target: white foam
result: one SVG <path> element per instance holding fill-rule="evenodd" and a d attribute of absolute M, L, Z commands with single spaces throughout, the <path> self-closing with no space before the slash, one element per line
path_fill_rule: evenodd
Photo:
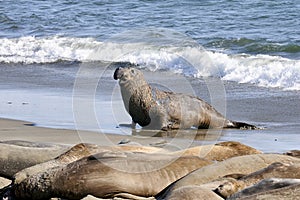
<path fill-rule="evenodd" d="M 223 78 L 223 80 L 234 81 L 240 83 L 249 83 L 264 87 L 277 87 L 286 90 L 300 90 L 300 60 L 295 60 L 284 58 L 278 56 L 260 55 L 248 55 L 244 54 L 234 55 L 229 55 L 218 52 L 206 51 L 200 46 L 184 46 L 178 47 L 170 45 L 164 46 L 158 46 L 141 42 L 131 43 L 118 43 L 111 41 L 100 42 L 92 38 L 77 38 L 57 36 L 41 38 L 30 36 L 12 39 L 0 38 L 0 62 L 9 63 L 23 63 L 27 64 L 36 63 L 51 63 L 61 61 L 79 61 L 83 62 L 94 61 L 128 61 L 134 63 L 143 65 L 153 71 L 164 70 L 195 77 L 211 76 Z"/>
<path fill-rule="evenodd" d="M 249 83 L 264 87 L 268 87 L 273 88 L 277 87 L 286 90 L 300 90 L 300 60 L 294 60 L 283 58 L 278 56 L 260 55 L 251 56 L 249 55 L 234 55 L 230 56 L 222 53 L 216 53 L 210 52 L 209 54 L 213 61 L 215 65 L 217 65 L 222 75 L 222 79 L 225 80 L 234 81 L 240 83 Z"/>
<path fill-rule="evenodd" d="M 60 60 L 73 61 L 81 61 L 86 59 L 87 55 L 89 55 L 93 50 L 96 47 L 101 43 L 91 38 L 75 38 L 61 37 L 57 36 L 45 38 L 38 38 L 31 36 L 24 37 L 11 39 L 4 38 L 0 39 L 0 62 L 11 63 L 23 63 L 27 64 L 36 63 L 49 63 L 56 62 Z"/>

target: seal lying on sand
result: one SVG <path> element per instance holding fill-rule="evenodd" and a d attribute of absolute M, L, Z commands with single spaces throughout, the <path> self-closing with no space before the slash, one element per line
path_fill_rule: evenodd
<path fill-rule="evenodd" d="M 194 156 L 184 157 L 176 157 L 168 155 L 158 155 L 135 153 L 122 152 L 117 153 L 103 152 L 104 153 L 95 154 L 78 160 L 62 167 L 55 167 L 39 173 L 32 175 L 21 182 L 14 185 L 12 191 L 17 199 L 49 199 L 52 197 L 60 197 L 70 199 L 81 199 L 89 194 L 96 197 L 107 198 L 112 198 L 116 196 L 121 196 L 125 193 L 140 196 L 150 197 L 155 195 L 170 184 L 191 172 L 204 166 L 212 164 L 212 162 Z"/>
<path fill-rule="evenodd" d="M 221 162 L 218 162 L 214 164 L 200 168 L 190 173 L 186 176 L 179 180 L 173 183 L 166 188 L 157 195 L 156 194 L 156 199 L 160 200 L 163 199 L 168 199 L 175 194 L 173 194 L 176 190 L 182 187 L 193 186 L 203 186 L 203 185 L 218 179 L 221 177 L 236 175 L 238 176 L 251 174 L 259 170 L 261 170 L 267 167 L 274 162 L 278 162 L 294 164 L 300 164 L 300 159 L 284 155 L 274 154 L 255 154 L 253 155 L 249 155 L 233 157 Z M 228 194 L 238 191 L 243 188 L 244 182 L 243 185 L 237 183 L 241 183 L 233 180 L 232 184 L 225 184 L 229 186 L 229 187 L 224 188 Z M 224 192 L 221 193 L 224 195 Z M 295 172 L 295 170 L 292 171 Z"/>
<path fill-rule="evenodd" d="M 293 184 L 300 184 L 300 181 L 291 181 L 295 179 L 299 180 L 300 176 L 300 163 L 292 164 L 286 163 L 276 162 L 263 169 L 250 174 L 241 178 L 242 179 L 228 181 L 227 183 L 224 183 L 218 187 L 215 191 L 223 197 L 228 198 L 229 196 L 233 199 L 239 196 L 243 193 L 248 195 L 250 194 L 259 193 L 259 190 L 264 191 L 268 189 L 271 189 L 283 187 Z M 279 181 L 281 183 L 276 183 L 278 180 L 271 184 L 273 182 L 267 179 L 276 178 L 287 179 L 284 181 Z M 252 187 L 252 189 L 245 187 L 248 187 L 260 183 L 260 187 Z M 238 195 L 236 192 L 243 190 Z M 286 180 L 290 178 L 290 181 Z M 265 182 L 261 181 L 265 180 Z M 235 196 L 230 196 L 233 195 Z"/>
<path fill-rule="evenodd" d="M 33 175 L 47 170 L 56 167 L 61 167 L 83 158 L 90 155 L 99 153 L 112 152 L 118 152 L 147 153 L 155 155 L 167 155 L 176 157 L 183 156 L 195 156 L 206 160 L 213 161 L 220 161 L 236 156 L 261 153 L 261 152 L 248 146 L 242 144 L 237 142 L 223 142 L 213 145 L 208 145 L 193 147 L 188 149 L 172 152 L 168 152 L 162 149 L 157 148 L 153 147 L 141 146 L 128 146 L 124 145 L 118 146 L 99 146 L 94 144 L 82 143 L 76 145 L 71 148 L 66 152 L 55 158 L 46 162 L 39 164 L 33 166 L 22 170 L 18 172 L 14 175 L 14 183 L 17 184 L 21 182 L 26 178 Z"/>
<path fill-rule="evenodd" d="M 142 153 L 146 152 L 147 153 L 163 153 L 163 150 L 159 151 L 159 149 L 154 147 L 138 146 L 100 146 L 93 144 L 83 143 L 79 143 L 71 148 L 67 151 L 54 159 L 29 167 L 18 172 L 14 176 L 14 184 L 19 183 L 30 176 L 47 170 L 56 167 L 61 167 L 83 158 L 90 155 L 99 153 L 112 152 L 119 153 L 123 152 Z"/>
<path fill-rule="evenodd" d="M 29 167 L 52 159 L 67 151 L 71 147 L 57 144 L 38 143 L 13 140 L 15 141 L 0 141 L 0 176 L 10 179 L 12 179 L 14 174 L 21 170 Z"/>
<path fill-rule="evenodd" d="M 132 124 L 134 128 L 137 122 L 140 126 L 155 129 L 160 129 L 164 130 L 196 127 L 200 129 L 203 128 L 238 128 L 255 129 L 256 127 L 247 123 L 231 121 L 227 119 L 210 105 L 204 101 L 197 97 L 177 93 L 163 91 L 153 88 L 147 83 L 141 71 L 132 67 L 118 67 L 115 71 L 113 76 L 115 80 L 119 80 L 123 102 L 127 111 L 132 118 Z"/>

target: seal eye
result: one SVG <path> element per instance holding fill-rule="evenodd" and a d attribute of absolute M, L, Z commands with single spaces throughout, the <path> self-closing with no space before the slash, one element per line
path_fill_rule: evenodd
<path fill-rule="evenodd" d="M 131 69 L 131 73 L 134 74 L 135 74 L 135 70 L 133 69 Z"/>

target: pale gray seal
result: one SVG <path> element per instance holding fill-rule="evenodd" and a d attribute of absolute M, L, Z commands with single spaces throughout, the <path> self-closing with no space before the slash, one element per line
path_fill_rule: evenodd
<path fill-rule="evenodd" d="M 151 87 L 146 81 L 141 71 L 133 67 L 129 66 L 130 67 L 118 67 L 115 71 L 113 76 L 115 80 L 119 80 L 124 106 L 132 118 L 133 129 L 137 122 L 140 126 L 152 129 L 160 129 L 164 130 L 181 128 L 184 129 L 194 127 L 200 129 L 205 128 L 235 128 L 256 129 L 256 126 L 241 122 L 232 121 L 227 119 L 214 108 L 211 105 L 197 97 L 183 94 L 164 91 Z"/>

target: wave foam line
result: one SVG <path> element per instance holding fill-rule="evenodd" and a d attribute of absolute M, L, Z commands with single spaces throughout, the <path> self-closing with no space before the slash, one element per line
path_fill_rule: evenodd
<path fill-rule="evenodd" d="M 0 39 L 0 62 L 9 63 L 23 63 L 27 64 L 38 63 L 51 63 L 63 60 L 68 61 L 82 61 L 86 59 L 87 55 L 88 55 L 102 42 L 98 42 L 92 38 L 79 38 L 61 37 L 57 36 L 46 38 L 37 38 L 33 36 L 26 36 L 28 37 L 15 38 L 11 39 L 5 38 Z"/>
<path fill-rule="evenodd" d="M 209 52 L 209 55 L 212 59 L 219 69 L 223 80 L 234 81 L 240 83 L 249 83 L 257 85 L 257 86 L 273 88 L 281 88 L 285 90 L 300 90 L 300 60 L 292 60 L 284 58 L 278 56 L 260 55 L 251 56 L 247 55 L 234 55 L 230 56 L 225 54 Z"/>
<path fill-rule="evenodd" d="M 152 71 L 156 71 L 163 70 L 194 77 L 206 77 L 208 76 L 219 77 L 224 80 L 233 81 L 240 83 L 249 83 L 264 87 L 272 88 L 276 87 L 286 90 L 300 90 L 300 60 L 295 60 L 284 58 L 278 56 L 260 55 L 248 55 L 244 54 L 234 55 L 229 55 L 217 52 L 205 51 L 197 46 L 184 46 L 180 47 L 172 46 L 157 46 L 141 42 L 137 43 L 116 43 L 112 41 L 101 42 L 97 41 L 93 38 L 76 38 L 55 36 L 46 38 L 36 38 L 31 36 L 11 39 L 0 38 L 0 62 L 9 63 L 23 63 L 27 64 L 36 63 L 52 63 L 62 61 L 78 61 L 82 62 L 95 61 L 107 61 L 111 62 L 118 61 L 127 61 L 145 66 Z"/>

